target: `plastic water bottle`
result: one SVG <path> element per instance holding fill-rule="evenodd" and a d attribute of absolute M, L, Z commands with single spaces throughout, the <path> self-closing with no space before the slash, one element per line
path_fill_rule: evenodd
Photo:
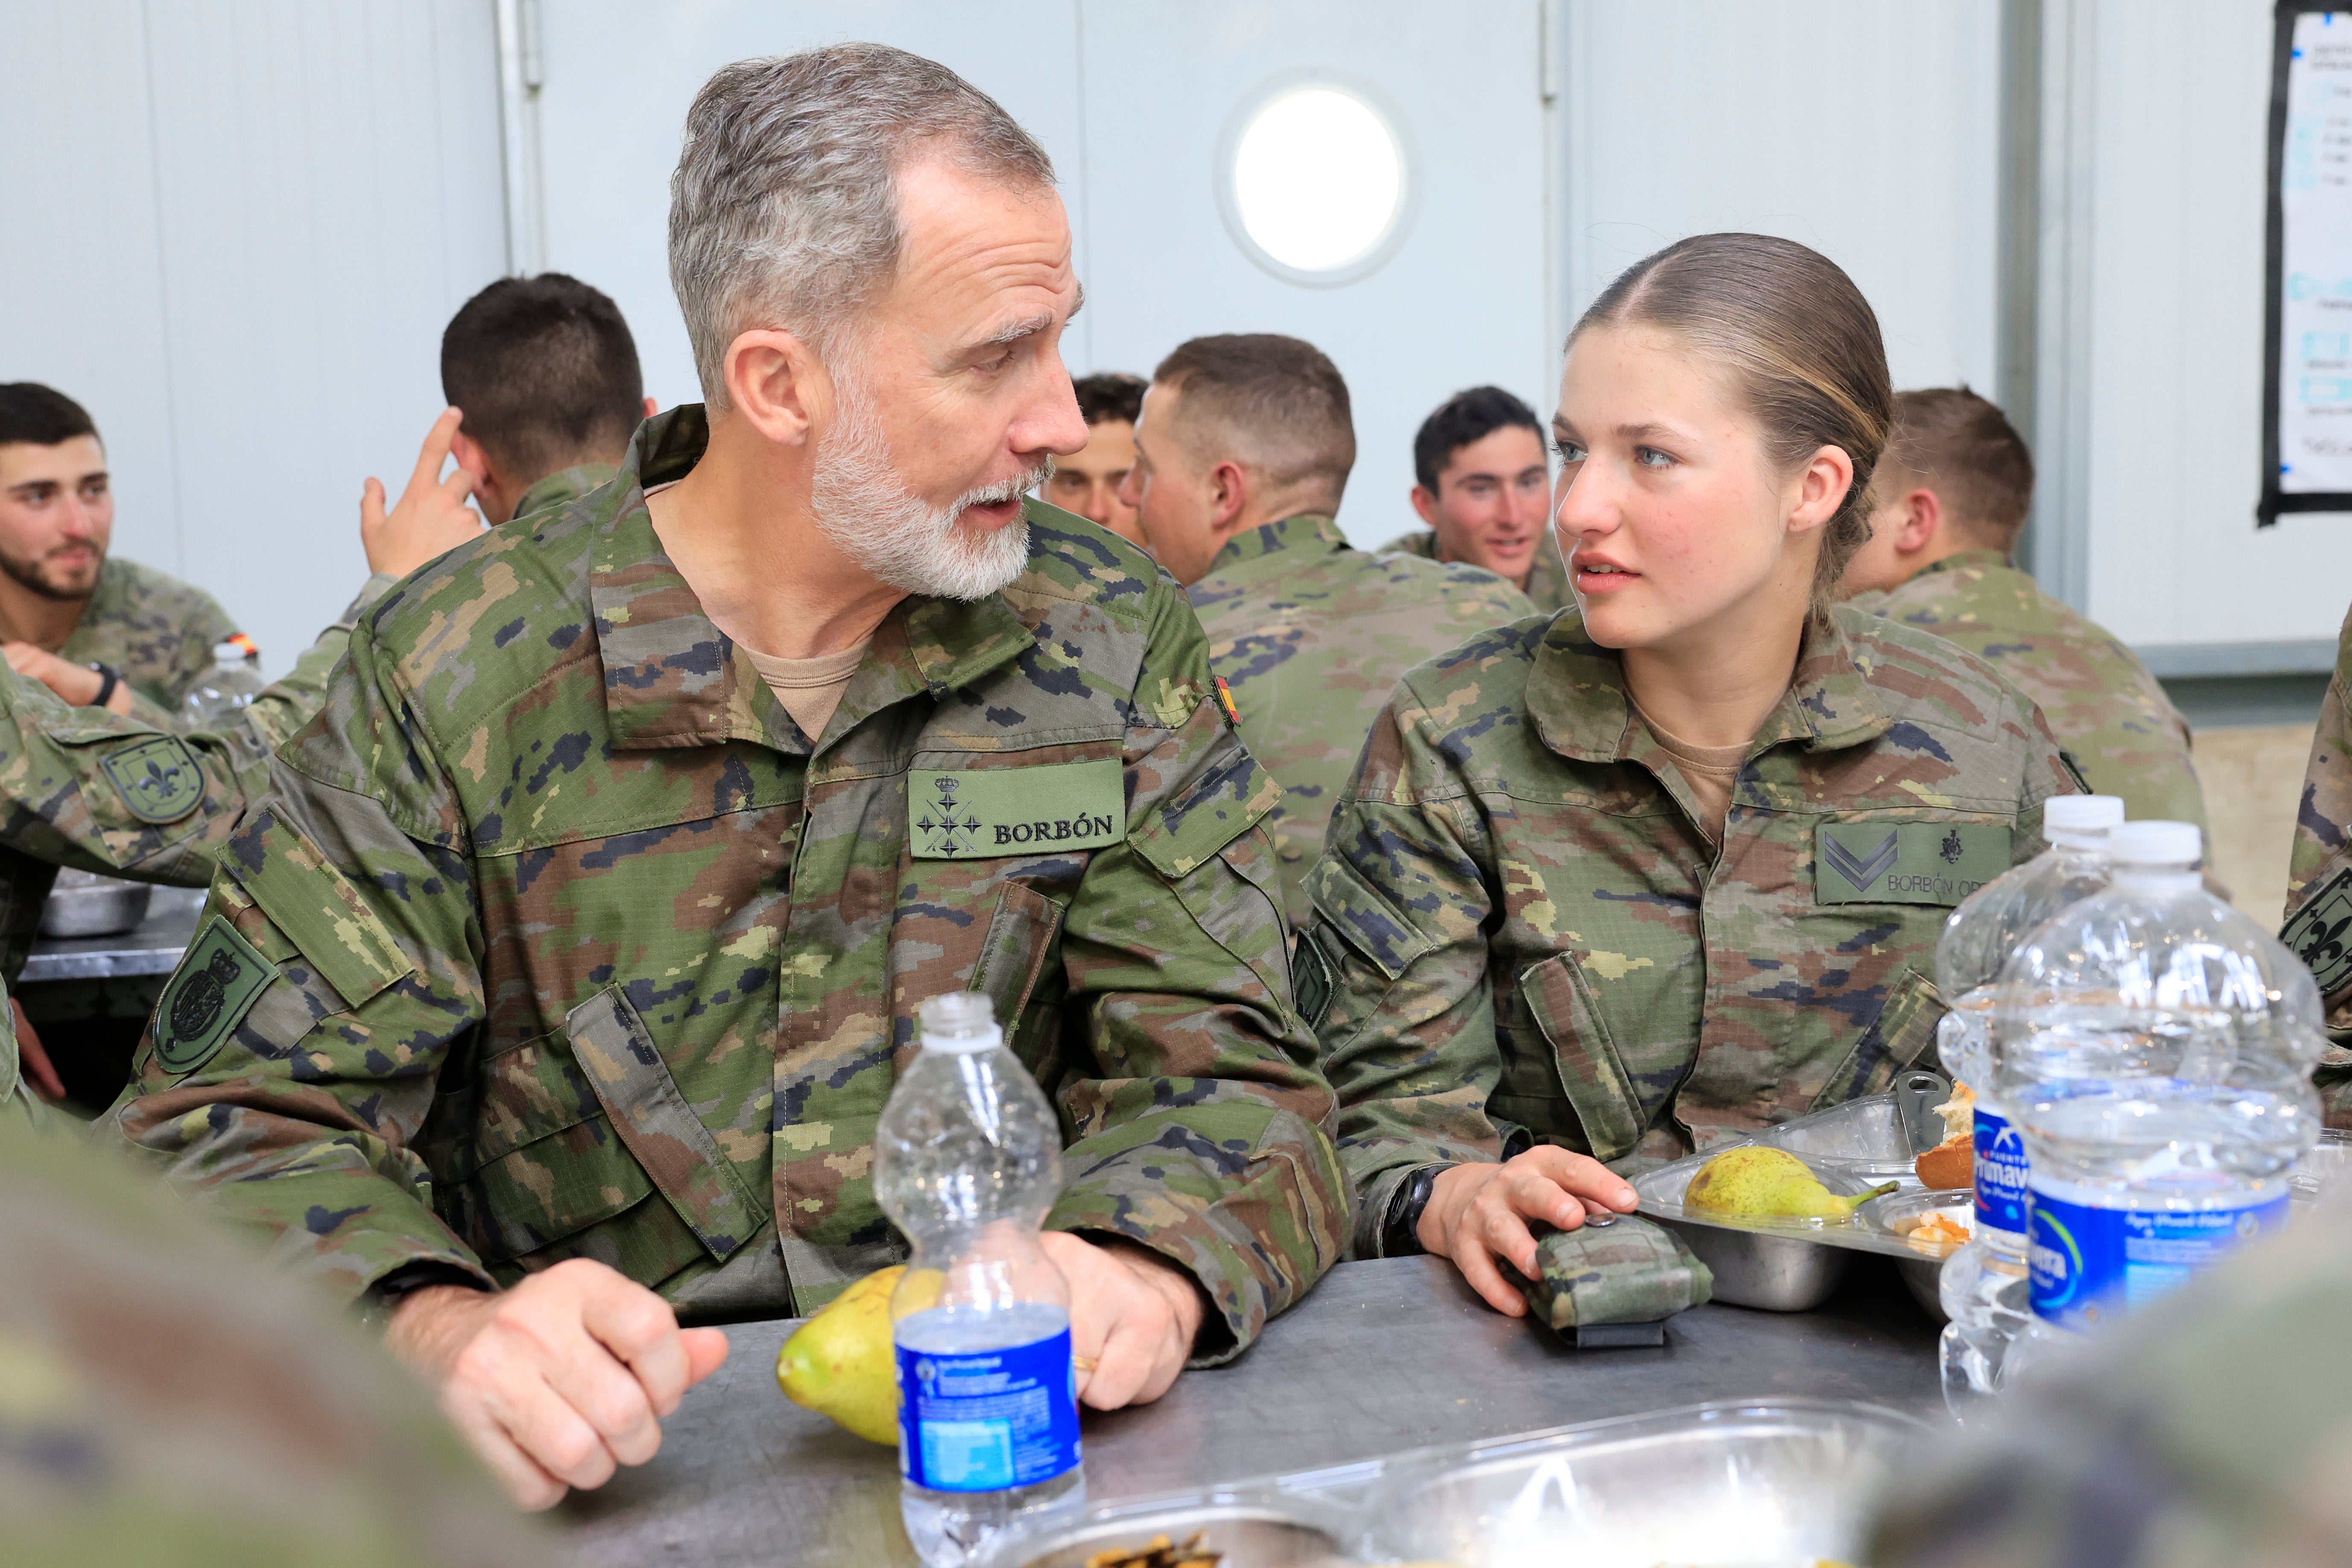
<path fill-rule="evenodd" d="M 2044 803 L 2043 829 L 2050 848 L 1972 894 L 1949 917 L 1937 950 L 1937 984 L 1952 1006 L 1938 1027 L 1938 1054 L 1948 1076 L 1973 1093 L 1975 1210 L 1971 1240 L 1947 1260 L 1939 1279 L 1939 1297 L 1948 1321 L 1941 1338 L 1942 1379 L 1948 1409 L 1961 1420 L 1997 1389 L 2006 1350 L 2029 1316 L 2026 1249 L 2026 1160 L 2021 1140 L 2004 1113 L 1995 1087 L 1990 1020 L 1996 983 L 2014 948 L 2052 916 L 2107 885 L 2106 843 L 2109 830 L 2124 822 L 2124 803 L 2112 795 L 2056 796 Z"/>
<path fill-rule="evenodd" d="M 242 633 L 215 645 L 212 650 L 213 664 L 190 689 L 182 704 L 182 721 L 190 729 L 214 729 L 250 704 L 267 686 L 259 669 L 258 648 Z"/>
<path fill-rule="evenodd" d="M 890 1301 L 901 1399 L 902 1515 L 909 1536 L 927 1564 L 967 1564 L 1006 1530 L 1033 1527 L 1083 1510 L 1085 1499 L 1066 1283 L 1039 1244 L 1040 1225 L 1063 1184 L 1059 1125 L 1036 1081 L 1004 1045 L 986 995 L 965 992 L 930 998 L 919 1010 L 920 1051 L 885 1106 L 875 1145 L 877 1200 L 911 1242 L 914 1255 Z"/>
<path fill-rule="evenodd" d="M 1996 1079 L 2028 1146 L 2031 1321 L 2011 1348 L 2011 1376 L 2028 1374 L 2074 1338 L 2171 1289 L 2250 1239 L 2284 1226 L 2293 1168 L 2316 1141 L 2320 1107 L 2309 1076 L 2326 1045 L 2321 1003 L 2309 971 L 2268 931 L 2203 889 L 2197 869 L 2201 837 L 2189 824 L 2145 821 L 2109 833 L 2110 887 L 2064 910 L 2028 938 L 2005 966 L 1995 1003 Z"/>

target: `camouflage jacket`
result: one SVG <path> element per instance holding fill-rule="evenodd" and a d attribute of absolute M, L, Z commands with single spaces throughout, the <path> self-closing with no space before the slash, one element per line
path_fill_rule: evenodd
<path fill-rule="evenodd" d="M 577 500 L 614 479 L 620 471 L 616 465 L 594 462 L 574 466 L 546 476 L 529 488 L 519 500 L 512 518 L 520 519 Z"/>
<path fill-rule="evenodd" d="M 2352 1444 L 2352 1404 L 2325 1368 L 2341 1358 L 2341 1326 L 2352 1313 L 2352 1209 L 2340 1191 L 2295 1218 L 2285 1234 L 2255 1243 L 2187 1285 L 2088 1337 L 2076 1352 L 2001 1394 L 1996 1409 L 1891 1471 L 1874 1537 L 1855 1559 L 1887 1568 L 2318 1568 L 2352 1562 L 2352 1517 L 2344 1507 L 2340 1458 Z"/>
<path fill-rule="evenodd" d="M 2296 816 L 2282 940 L 2313 972 L 2328 1009 L 2328 1028 L 2334 1043 L 2315 1075 L 2333 1126 L 2352 1126 L 2352 617 L 2348 616 L 2339 637 L 2337 662 L 2322 703 Z"/>
<path fill-rule="evenodd" d="M 1199 1348 L 1212 1359 L 1237 1350 L 1338 1258 L 1347 1226 L 1345 1183 L 1323 1129 L 1334 1104 L 1290 995 L 1277 865 L 1261 822 L 1278 796 L 1213 700 L 1204 639 L 1181 592 L 1139 552 L 1088 523 L 1032 502 L 1029 569 L 1003 593 L 974 603 L 909 597 L 885 617 L 825 731 L 812 742 L 701 606 L 653 531 L 642 489 L 688 473 L 708 443 L 701 408 L 688 405 L 641 426 L 621 480 L 563 510 L 486 533 L 409 578 L 360 624 L 320 719 L 280 753 L 276 795 L 250 814 L 224 853 L 205 923 L 163 998 L 115 1124 L 331 1285 L 351 1294 L 412 1261 L 461 1268 L 487 1283 L 584 1255 L 660 1290 L 688 1316 L 810 1310 L 905 1249 L 873 1194 L 871 1136 L 928 996 L 982 990 L 1064 1119 L 1066 1183 L 1049 1224 L 1138 1239 L 1193 1273 L 1216 1308 Z"/>
<path fill-rule="evenodd" d="M 316 713 L 355 619 L 394 580 L 378 574 L 282 680 L 265 688 L 235 725 L 215 731 L 180 731 L 160 723 L 93 707 L 68 707 L 41 684 L 0 668 L 0 982 L 13 985 L 24 969 L 56 871 L 60 866 L 165 885 L 204 887 L 212 879 L 215 855 L 248 803 L 267 793 L 271 753 Z"/>
<path fill-rule="evenodd" d="M 1988 666 L 1924 634 L 1845 609 L 1809 633 L 1789 689 L 1753 740 L 1716 849 L 1696 826 L 1696 798 L 1647 727 L 1633 721 L 1617 655 L 1587 640 L 1577 613 L 1523 620 L 1408 674 L 1375 729 L 1309 882 L 1318 918 L 1300 955 L 1300 1004 L 1318 1022 L 1341 1108 L 1339 1143 L 1360 1198 L 1357 1244 L 1370 1255 L 1399 1181 L 1421 1165 L 1506 1157 L 1531 1139 L 1589 1152 L 1629 1173 L 1722 1137 L 1880 1089 L 1928 1048 L 1943 1007 L 1932 983 L 1934 948 L 1947 914 L 1971 890 L 2041 848 L 2041 802 L 2076 786 L 2031 702 Z"/>
<path fill-rule="evenodd" d="M 201 589 L 141 563 L 110 556 L 103 564 L 99 584 L 74 631 L 58 650 L 58 657 L 80 665 L 101 661 L 116 668 L 135 694 L 133 716 L 153 726 L 177 727 L 182 702 L 197 679 L 212 667 L 212 647 L 237 633 L 238 626 L 215 599 Z"/>
<path fill-rule="evenodd" d="M 1527 599 L 1500 577 L 1469 565 L 1439 565 L 1400 553 L 1375 555 L 1352 549 L 1329 518 L 1307 513 L 1251 529 L 1229 541 L 1189 595 L 1209 639 L 1211 667 L 1227 682 L 1250 752 L 1282 785 L 1282 799 L 1269 821 L 1281 861 L 1286 912 L 1294 926 L 1307 926 L 1312 916 L 1303 880 L 1321 853 L 1325 825 L 1378 714 L 1404 670 L 1528 612 Z"/>
<path fill-rule="evenodd" d="M 2051 730 L 2095 791 L 2121 797 L 2130 818 L 2206 822 L 2202 792 L 2191 761 L 2189 728 L 2147 667 L 2126 646 L 2070 607 L 2042 592 L 2029 574 L 2010 565 L 1996 551 L 1975 551 L 1945 557 L 1892 591 L 1857 595 L 1852 604 L 1944 638 L 1992 664 L 2040 706 Z"/>
<path fill-rule="evenodd" d="M 1544 531 L 1525 585 L 1524 595 L 1538 612 L 1549 613 L 1574 605 L 1572 588 L 1555 530 L 1548 526 Z M 1407 554 L 1433 561 L 1439 558 L 1434 530 L 1421 530 L 1400 537 L 1379 548 L 1382 551 Z"/>

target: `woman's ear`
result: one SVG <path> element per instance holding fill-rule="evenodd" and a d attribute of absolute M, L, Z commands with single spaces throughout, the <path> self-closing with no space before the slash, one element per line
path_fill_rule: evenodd
<path fill-rule="evenodd" d="M 1822 528 L 1836 516 L 1853 483 L 1853 463 L 1844 449 L 1832 445 L 1819 447 L 1792 481 L 1788 528 L 1798 534 Z"/>

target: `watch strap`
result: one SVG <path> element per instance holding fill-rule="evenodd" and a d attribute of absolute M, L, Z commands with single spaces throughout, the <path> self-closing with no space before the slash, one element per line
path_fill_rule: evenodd
<path fill-rule="evenodd" d="M 1393 1195 L 1381 1235 L 1381 1255 L 1384 1257 L 1414 1256 L 1425 1251 L 1418 1237 L 1418 1224 L 1433 1193 L 1434 1181 L 1440 1173 L 1452 1168 L 1454 1162 L 1422 1166 L 1409 1173 Z"/>

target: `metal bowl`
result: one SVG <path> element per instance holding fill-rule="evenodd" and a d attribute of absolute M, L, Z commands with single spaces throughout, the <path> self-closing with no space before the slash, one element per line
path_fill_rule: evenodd
<path fill-rule="evenodd" d="M 1549 1436 L 1507 1441 L 1391 1468 L 1374 1528 L 1374 1544 L 1390 1557 L 1433 1559 L 1463 1568 L 1654 1568 L 1658 1564 L 1801 1563 L 1855 1558 L 1867 1529 L 1874 1497 L 1921 1424 L 1893 1410 L 1851 1403 L 1796 1399 L 1748 1405 L 1716 1405 L 1591 1426 Z"/>
<path fill-rule="evenodd" d="M 1083 1568 L 1095 1554 L 1116 1550 L 1141 1552 L 1162 1534 L 1181 1544 L 1196 1533 L 1203 1534 L 1203 1546 L 1221 1554 L 1220 1568 L 1341 1568 L 1356 1560 L 1344 1555 L 1336 1533 L 1298 1515 L 1270 1505 L 1211 1502 L 1160 1508 L 1094 1521 L 1043 1539 L 1013 1543 L 990 1560 L 995 1568 Z"/>
<path fill-rule="evenodd" d="M 79 939 L 120 934 L 132 931 L 144 921 L 152 891 L 152 886 L 72 869 L 60 870 L 42 910 L 39 931 L 42 936 L 58 939 Z"/>
<path fill-rule="evenodd" d="M 1892 1194 L 1864 1205 L 1864 1212 L 1872 1222 L 1911 1243 L 1920 1255 L 1897 1258 L 1897 1269 L 1914 1299 L 1937 1322 L 1947 1321 L 1940 1297 L 1940 1277 L 1946 1259 L 1959 1248 L 1957 1243 L 1936 1246 L 1911 1240 L 1907 1234 L 1912 1225 L 1932 1214 L 1942 1214 L 1958 1220 L 1973 1235 L 1974 1198 L 1972 1188 L 1944 1190 L 1916 1190 Z"/>

